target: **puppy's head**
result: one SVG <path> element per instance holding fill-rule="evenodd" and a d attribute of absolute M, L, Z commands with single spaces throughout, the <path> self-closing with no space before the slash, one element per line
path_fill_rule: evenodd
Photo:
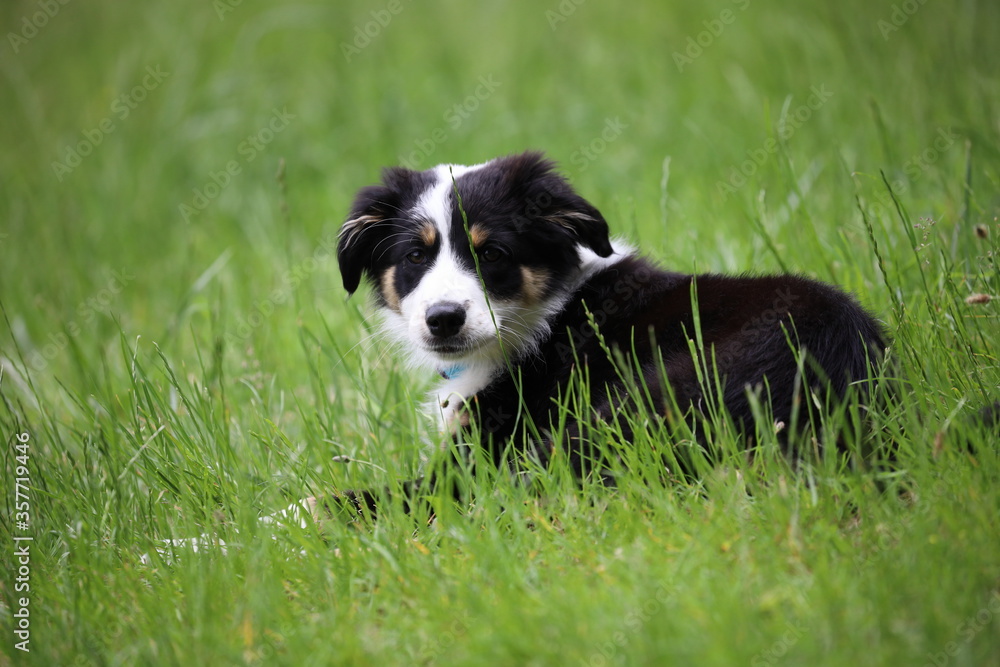
<path fill-rule="evenodd" d="M 394 168 L 384 171 L 382 184 L 361 189 L 339 236 L 338 259 L 346 291 L 354 293 L 363 277 L 372 282 L 390 334 L 411 347 L 416 357 L 440 368 L 463 363 L 498 363 L 504 353 L 519 355 L 547 331 L 546 319 L 560 306 L 579 278 L 582 247 L 603 258 L 612 254 L 607 223 L 597 209 L 580 197 L 540 154 L 531 152 L 497 159 L 478 166 L 441 165 L 423 172 Z"/>

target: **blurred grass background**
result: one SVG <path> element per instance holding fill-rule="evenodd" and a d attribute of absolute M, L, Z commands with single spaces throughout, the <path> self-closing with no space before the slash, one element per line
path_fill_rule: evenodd
<path fill-rule="evenodd" d="M 631 641 L 610 653 L 569 653 L 584 662 L 727 664 L 756 657 L 758 664 L 918 660 L 943 651 L 958 622 L 984 605 L 996 580 L 997 495 L 982 496 L 999 468 L 953 473 L 940 488 L 969 490 L 941 513 L 955 523 L 951 551 L 921 551 L 928 540 L 866 523 L 865 539 L 892 534 L 893 548 L 875 548 L 884 566 L 855 579 L 837 561 L 850 540 L 837 532 L 837 511 L 819 501 L 809 567 L 770 567 L 787 544 L 731 559 L 718 549 L 749 528 L 699 503 L 693 517 L 668 504 L 648 525 L 612 509 L 618 532 L 578 524 L 532 533 L 515 521 L 480 552 L 468 525 L 451 536 L 490 564 L 435 553 L 430 567 L 412 550 L 405 526 L 340 540 L 379 553 L 410 549 L 386 570 L 361 554 L 333 561 L 316 538 L 306 543 L 320 554 L 293 566 L 267 541 L 230 559 L 208 559 L 146 573 L 135 561 L 158 536 L 200 533 L 220 506 L 252 536 L 254 517 L 335 477 L 354 486 L 378 476 L 371 468 L 331 466 L 329 456 L 345 452 L 406 473 L 419 458 L 411 443 L 427 434 L 413 415 L 425 379 L 406 376 L 366 336 L 363 299 L 345 300 L 330 245 L 355 190 L 376 180 L 382 165 L 472 163 L 529 148 L 545 150 L 621 234 L 672 269 L 763 272 L 787 269 L 842 284 L 882 317 L 897 338 L 914 409 L 905 415 L 916 451 L 927 455 L 938 423 L 995 397 L 998 378 L 996 301 L 971 308 L 963 300 L 974 293 L 1000 295 L 995 259 L 1000 209 L 1000 5 L 994 2 L 708 2 L 296 3 L 234 2 L 125 3 L 33 0 L 0 7 L 6 43 L 0 49 L 1 286 L 4 438 L 25 429 L 36 435 L 36 501 L 45 534 L 36 567 L 52 574 L 40 585 L 37 664 L 229 662 L 306 664 L 408 662 L 557 662 L 567 646 L 623 621 L 621 604 L 664 580 L 685 585 Z M 811 620 L 794 653 L 765 654 L 790 607 Z M 731 535 L 692 556 L 702 569 L 664 557 L 694 539 L 702 523 L 710 533 Z M 456 603 L 468 619 L 445 653 L 419 654 L 424 635 L 447 636 Z M 962 654 L 969 665 L 997 654 L 995 620 Z M 128 612 L 147 641 L 109 634 L 102 621 Z M 947 592 L 921 593 L 930 573 L 958 558 Z M 788 526 L 780 495 L 747 525 Z M 461 586 L 490 593 L 497 611 L 477 607 Z M 894 569 L 894 556 L 923 553 L 926 565 Z M 815 598 L 802 601 L 796 577 L 810 579 Z M 882 171 L 905 209 L 897 217 Z M 442 575 L 458 583 L 444 593 L 432 582 Z M 752 625 L 740 631 L 742 605 L 751 607 Z M 745 579 L 749 591 L 729 592 L 726 581 Z M 519 567 L 538 551 L 552 563 Z M 591 596 L 603 568 L 617 572 Z M 559 617 L 547 630 L 524 621 Z M 0 585 L 10 609 L 10 577 Z M 913 617 L 888 617 L 904 605 Z"/>
<path fill-rule="evenodd" d="M 625 232 L 677 269 L 775 270 L 778 266 L 748 218 L 760 195 L 771 212 L 780 211 L 803 178 L 810 192 L 792 213 L 763 220 L 792 267 L 861 288 L 872 267 L 856 265 L 853 244 L 865 242 L 852 193 L 881 196 L 880 168 L 904 180 L 906 164 L 933 146 L 943 128 L 957 138 L 904 185 L 913 214 L 962 213 L 966 140 L 975 141 L 973 193 L 996 183 L 997 52 L 989 36 L 999 10 L 989 3 L 921 7 L 912 17 L 890 4 L 768 6 L 741 2 L 704 5 L 501 4 L 471 10 L 445 3 L 426 7 L 402 2 L 397 15 L 379 4 L 258 4 L 249 0 L 235 5 L 160 4 L 130 9 L 99 3 L 67 4 L 26 42 L 9 45 L 3 56 L 5 249 L 4 304 L 24 324 L 24 345 L 40 347 L 120 270 L 135 276 L 87 325 L 113 341 L 111 312 L 170 349 L 191 322 L 217 314 L 224 328 L 249 314 L 241 309 L 264 295 L 340 221 L 353 190 L 376 179 L 379 167 L 416 158 L 420 168 L 443 162 L 472 163 L 529 147 L 543 149 L 565 166 L 571 178 Z M 280 340 L 317 311 L 336 317 L 344 310 L 333 263 L 326 260 L 296 291 L 298 313 L 289 308 L 254 335 Z M 718 187 L 774 134 L 783 107 L 806 104 L 814 86 L 831 95 L 731 197 Z M 67 174 L 54 167 L 107 118 L 114 129 Z M 231 160 L 241 171 L 204 209 L 185 216 L 180 206 L 190 206 Z M 141 85 L 149 66 L 168 74 L 123 119 L 118 98 Z M 267 128 L 276 108 L 294 117 L 258 151 L 244 142 Z M 6 9 L 5 24 L 16 34 L 41 6 L 15 2 Z M 815 241 L 844 247 L 817 264 L 795 248 Z M 987 223 L 998 203 L 988 190 L 972 202 Z M 623 127 L 611 142 L 600 143 L 609 118 Z M 475 96 L 482 77 L 497 83 L 481 102 Z M 663 161 L 670 158 L 667 204 L 663 206 Z M 205 271 L 224 255 L 226 267 L 198 283 Z M 284 158 L 287 197 L 274 174 Z M 59 369 L 67 354 L 46 361 Z"/>

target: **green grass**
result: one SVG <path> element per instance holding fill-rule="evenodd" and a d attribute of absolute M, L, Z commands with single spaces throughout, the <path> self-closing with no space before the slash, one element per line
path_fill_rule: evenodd
<path fill-rule="evenodd" d="M 215 3 L 68 2 L 30 38 L 1 46 L 0 257 L 3 539 L 0 573 L 0 663 L 51 665 L 188 664 L 678 664 L 687 665 L 996 664 L 1000 656 L 1000 461 L 993 441 L 967 427 L 972 413 L 1000 395 L 998 303 L 966 304 L 972 293 L 1000 296 L 997 268 L 1000 204 L 1000 7 L 995 2 L 929 3 L 816 2 L 606 3 L 533 3 L 280 3 Z M 390 164 L 470 163 L 527 148 L 545 149 L 624 237 L 672 268 L 685 271 L 795 271 L 845 286 L 883 319 L 894 338 L 900 399 L 875 419 L 879 438 L 900 446 L 898 469 L 882 477 L 826 458 L 797 471 L 774 455 L 730 463 L 696 483 L 663 483 L 648 457 L 634 456 L 619 489 L 578 488 L 557 470 L 540 474 L 541 495 L 481 469 L 471 481 L 479 500 L 464 513 L 438 498 L 439 519 L 430 527 L 390 506 L 375 526 L 272 529 L 256 519 L 314 491 L 382 484 L 414 474 L 435 435 L 417 411 L 432 378 L 412 375 L 372 334 L 363 298 L 345 299 L 330 245 L 354 192 Z M 14 649 L 17 565 L 13 536 L 30 535 L 30 654 Z M 231 548 L 141 564 L 161 539 L 215 533 Z M 29 433 L 30 526 L 20 531 L 14 517 L 17 433 Z M 19 34 L 45 3 L 11 1 L 0 9 L 4 34 Z M 370 22 L 371 42 L 347 58 L 344 47 Z M 87 154 L 73 168 L 57 167 L 81 141 Z M 663 433 L 650 431 L 637 445 L 662 445 Z M 975 457 L 957 447 L 964 438 L 979 439 Z M 401 9 L 380 27 L 371 11 Z"/>

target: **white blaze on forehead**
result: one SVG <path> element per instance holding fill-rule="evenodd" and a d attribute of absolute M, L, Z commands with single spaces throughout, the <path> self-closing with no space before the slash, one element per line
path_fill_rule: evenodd
<path fill-rule="evenodd" d="M 452 219 L 452 208 L 456 204 L 454 194 L 454 181 L 466 174 L 485 167 L 488 163 L 483 163 L 478 165 L 469 166 L 445 164 L 439 165 L 432 169 L 436 178 L 435 183 L 423 193 L 414 208 L 414 215 L 431 221 L 436 227 L 442 243 L 441 253 L 448 252 L 450 245 L 449 233 Z"/>
<path fill-rule="evenodd" d="M 474 269 L 463 265 L 459 260 L 451 238 L 453 212 L 456 202 L 454 195 L 454 180 L 484 166 L 439 165 L 432 170 L 436 178 L 434 183 L 421 195 L 411 213 L 414 220 L 427 220 L 436 227 L 439 245 L 431 264 L 415 288 L 400 301 L 400 314 L 403 320 L 407 338 L 414 343 L 428 340 L 431 335 L 426 324 L 426 313 L 429 307 L 439 303 L 452 302 L 460 304 L 465 309 L 466 319 L 461 336 L 473 341 L 493 338 L 495 331 L 480 280 Z"/>
<path fill-rule="evenodd" d="M 415 305 L 422 310 L 435 303 L 453 301 L 467 306 L 482 293 L 480 282 L 474 271 L 464 267 L 457 261 L 457 253 L 452 249 L 451 237 L 452 211 L 456 203 L 454 193 L 454 181 L 463 175 L 484 167 L 485 163 L 473 166 L 453 165 L 439 165 L 432 170 L 436 177 L 435 183 L 422 194 L 414 208 L 414 217 L 429 220 L 436 228 L 440 245 L 432 266 L 413 293 Z M 416 313 L 417 317 L 422 317 L 422 313 Z"/>

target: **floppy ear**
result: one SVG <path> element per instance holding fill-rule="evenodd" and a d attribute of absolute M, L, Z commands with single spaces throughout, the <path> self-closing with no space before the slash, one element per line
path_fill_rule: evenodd
<path fill-rule="evenodd" d="M 571 196 L 566 198 L 557 208 L 554 212 L 543 216 L 544 220 L 559 225 L 577 239 L 579 243 L 589 248 L 602 257 L 608 257 L 614 252 L 610 242 L 608 224 L 599 211 L 582 197 L 573 192 Z"/>
<path fill-rule="evenodd" d="M 529 216 L 557 226 L 579 243 L 589 248 L 602 257 L 610 256 L 613 252 L 610 242 L 608 224 L 600 212 L 573 189 L 564 177 L 555 171 L 555 164 L 539 152 L 529 151 L 522 154 L 509 157 L 507 165 L 511 188 L 528 203 Z"/>
<path fill-rule="evenodd" d="M 337 256 L 344 287 L 349 294 L 353 294 L 357 289 L 364 273 L 371 273 L 374 262 L 373 253 L 378 242 L 384 238 L 387 231 L 386 221 L 392 217 L 393 203 L 393 193 L 389 188 L 382 186 L 370 186 L 361 189 L 356 196 L 350 214 L 340 230 L 339 236 Z"/>
<path fill-rule="evenodd" d="M 391 233 L 394 221 L 399 219 L 401 212 L 401 186 L 410 180 L 413 172 L 399 167 L 383 171 L 383 185 L 369 186 L 361 189 L 356 196 L 347 219 L 340 230 L 338 245 L 338 261 L 344 287 L 350 295 L 357 289 L 364 274 L 372 275 L 377 261 L 375 253 L 380 243 Z"/>

